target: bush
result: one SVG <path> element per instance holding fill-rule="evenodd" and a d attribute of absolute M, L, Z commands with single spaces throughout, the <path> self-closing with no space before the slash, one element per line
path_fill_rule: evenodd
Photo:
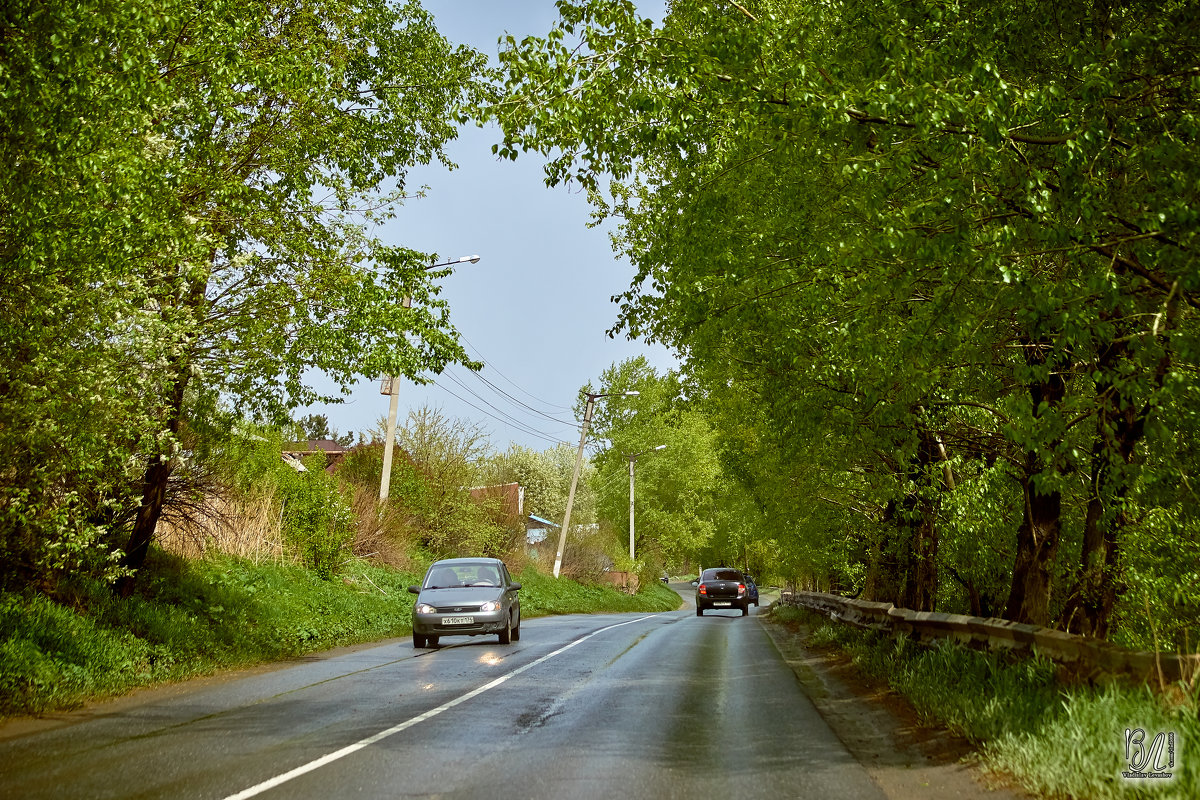
<path fill-rule="evenodd" d="M 300 472 L 285 466 L 286 472 L 280 473 L 279 486 L 282 501 L 285 541 L 300 557 L 303 564 L 324 579 L 330 579 L 344 560 L 354 537 L 356 522 L 351 507 L 350 492 L 339 487 L 335 479 L 324 472 L 324 456 L 319 454 L 305 460 L 306 472 Z"/>

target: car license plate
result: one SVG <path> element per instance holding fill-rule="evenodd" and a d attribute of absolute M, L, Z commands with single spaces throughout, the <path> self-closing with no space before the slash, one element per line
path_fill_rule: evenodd
<path fill-rule="evenodd" d="M 731 606 L 731 602 L 727 602 L 721 601 L 720 602 L 716 602 L 715 601 L 714 606 L 721 607 L 726 607 Z"/>
<path fill-rule="evenodd" d="M 448 617 L 443 617 L 441 621 L 443 625 L 467 625 L 474 624 L 474 618 L 471 616 L 452 616 Z"/>

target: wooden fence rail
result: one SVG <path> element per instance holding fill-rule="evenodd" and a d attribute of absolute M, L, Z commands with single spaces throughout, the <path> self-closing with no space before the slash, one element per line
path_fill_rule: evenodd
<path fill-rule="evenodd" d="M 1134 651 L 1102 641 L 1033 625 L 1012 622 L 996 618 L 984 618 L 936 612 L 919 612 L 897 607 L 889 603 L 870 602 L 823 593 L 784 590 L 781 602 L 815 611 L 847 624 L 898 634 L 903 633 L 919 641 L 950 639 L 972 646 L 996 650 L 1018 650 L 1035 651 L 1056 662 L 1067 666 L 1072 673 L 1089 680 L 1123 678 L 1163 685 L 1181 680 L 1193 680 L 1200 672 L 1200 654 L 1175 654 Z"/>

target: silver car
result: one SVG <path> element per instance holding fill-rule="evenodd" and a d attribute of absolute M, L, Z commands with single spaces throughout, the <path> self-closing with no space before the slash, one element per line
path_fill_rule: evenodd
<path fill-rule="evenodd" d="M 438 561 L 429 567 L 421 586 L 408 586 L 408 591 L 418 595 L 413 614 L 413 643 L 415 648 L 434 647 L 442 635 L 478 635 L 497 634 L 500 643 L 507 644 L 520 639 L 520 605 L 518 594 L 521 584 L 513 581 L 505 564 L 495 558 L 458 558 Z"/>

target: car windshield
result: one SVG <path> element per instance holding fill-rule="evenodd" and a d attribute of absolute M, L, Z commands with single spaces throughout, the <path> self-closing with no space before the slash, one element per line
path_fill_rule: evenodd
<path fill-rule="evenodd" d="M 452 565 L 433 565 L 425 581 L 424 588 L 497 587 L 501 585 L 499 571 L 494 564 L 486 563 L 464 563 Z"/>

